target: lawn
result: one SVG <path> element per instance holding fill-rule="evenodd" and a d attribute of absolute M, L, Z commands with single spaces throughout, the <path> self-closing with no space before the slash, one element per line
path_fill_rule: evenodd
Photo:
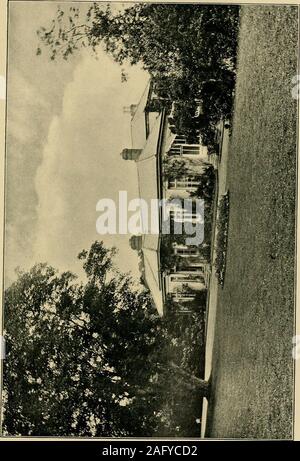
<path fill-rule="evenodd" d="M 219 289 L 212 373 L 212 398 L 209 405 L 206 436 L 211 437 L 292 438 L 293 394 L 293 375 L 292 340 L 294 325 L 295 212 L 297 104 L 291 96 L 292 79 L 297 73 L 297 7 L 243 6 L 241 10 L 237 80 L 233 126 L 228 158 L 227 186 L 230 193 L 229 231 L 224 289 Z"/>

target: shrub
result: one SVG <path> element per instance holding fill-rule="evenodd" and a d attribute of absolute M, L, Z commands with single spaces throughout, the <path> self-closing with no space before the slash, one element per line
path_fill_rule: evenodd
<path fill-rule="evenodd" d="M 207 204 L 211 203 L 213 199 L 215 186 L 216 176 L 214 166 L 210 165 L 205 168 L 204 172 L 200 175 L 199 176 L 198 181 L 199 179 L 199 184 L 196 191 L 192 192 L 190 196 L 195 197 L 202 199 L 204 199 Z"/>
<path fill-rule="evenodd" d="M 215 132 L 217 123 L 221 120 L 230 119 L 232 114 L 235 77 L 238 28 L 239 22 L 239 7 L 233 6 L 224 8 L 213 6 L 205 7 L 201 6 L 201 9 L 186 10 L 188 21 L 193 34 L 186 33 L 178 43 L 178 72 L 168 76 L 159 72 L 152 76 L 156 94 L 163 99 L 165 107 L 170 111 L 170 101 L 176 101 L 176 109 L 173 117 L 174 131 L 187 137 L 188 142 L 198 142 L 200 135 L 202 143 L 208 147 L 209 153 L 218 153 L 218 145 L 215 141 Z M 200 100 L 202 108 L 201 116 L 195 117 L 195 112 Z"/>
<path fill-rule="evenodd" d="M 172 117 L 169 121 L 175 127 L 171 127 L 171 131 L 175 133 L 179 133 L 187 137 L 187 142 L 192 144 L 199 142 L 200 133 L 208 129 L 209 119 L 207 115 L 201 113 L 198 115 L 196 114 L 197 104 L 194 98 L 181 101 L 177 101 L 174 110 Z"/>
<path fill-rule="evenodd" d="M 214 263 L 219 283 L 222 287 L 224 285 L 226 265 L 226 258 L 228 237 L 229 217 L 229 192 L 222 197 L 218 209 L 217 232 L 216 254 L 216 258 Z"/>

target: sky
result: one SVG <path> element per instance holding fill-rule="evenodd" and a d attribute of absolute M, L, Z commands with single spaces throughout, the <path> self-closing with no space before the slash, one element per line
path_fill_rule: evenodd
<path fill-rule="evenodd" d="M 128 246 L 129 235 L 100 236 L 96 231 L 96 220 L 100 213 L 96 211 L 96 203 L 102 198 L 112 198 L 118 203 L 118 190 L 127 190 L 129 199 L 138 197 L 136 166 L 134 162 L 124 161 L 119 157 L 123 147 L 130 147 L 130 116 L 123 113 L 123 107 L 139 101 L 149 76 L 139 68 L 125 68 L 129 78 L 127 83 L 121 83 L 121 67 L 100 50 L 97 59 L 87 51 L 83 50 L 67 62 L 63 61 L 52 62 L 46 53 L 36 56 L 37 40 L 36 30 L 41 26 L 48 26 L 55 14 L 58 2 L 10 2 L 9 21 L 7 133 L 6 176 L 5 276 L 6 286 L 15 279 L 15 267 L 27 270 L 36 262 L 47 262 L 61 271 L 70 270 L 82 276 L 81 264 L 76 255 L 83 249 L 88 249 L 93 241 L 102 239 L 107 246 L 115 245 L 119 251 L 115 262 L 121 271 L 131 271 L 133 276 L 138 277 L 138 265 L 137 254 Z"/>

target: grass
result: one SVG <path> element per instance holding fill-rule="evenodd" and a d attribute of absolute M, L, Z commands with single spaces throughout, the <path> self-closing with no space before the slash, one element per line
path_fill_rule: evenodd
<path fill-rule="evenodd" d="M 237 81 L 232 136 L 229 149 L 227 184 L 230 194 L 230 212 L 225 284 L 223 290 L 219 290 L 212 374 L 212 398 L 209 405 L 207 427 L 207 437 L 292 438 L 293 383 L 292 339 L 294 327 L 295 209 L 297 103 L 291 98 L 292 79 L 297 73 L 297 7 L 259 5 L 241 7 Z"/>

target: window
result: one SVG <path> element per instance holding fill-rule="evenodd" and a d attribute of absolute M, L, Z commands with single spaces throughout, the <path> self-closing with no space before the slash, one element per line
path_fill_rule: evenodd
<path fill-rule="evenodd" d="M 198 272 L 203 274 L 204 273 L 204 269 L 203 265 L 195 266 L 190 265 L 184 266 L 180 264 L 179 267 L 177 265 L 177 269 L 178 271 L 193 272 Z"/>
<path fill-rule="evenodd" d="M 200 274 L 178 274 L 170 276 L 170 281 L 173 282 L 199 282 L 204 283 L 204 277 Z"/>
<path fill-rule="evenodd" d="M 181 178 L 168 180 L 168 188 L 171 189 L 192 189 L 197 187 L 198 185 L 198 180 L 191 176 L 187 176 Z"/>
<path fill-rule="evenodd" d="M 182 146 L 182 155 L 195 155 L 199 154 L 199 145 L 189 145 L 187 144 Z"/>
<path fill-rule="evenodd" d="M 180 142 L 179 142 L 176 138 L 170 149 L 167 154 L 172 156 L 193 155 L 198 155 L 200 146 L 199 144 L 188 144 Z"/>
<path fill-rule="evenodd" d="M 176 179 L 169 179 L 168 182 L 168 189 L 172 189 L 176 188 Z"/>
<path fill-rule="evenodd" d="M 178 223 L 189 222 L 202 222 L 202 217 L 195 212 L 190 212 L 185 209 L 181 208 L 183 209 L 174 210 L 170 210 L 170 216 L 171 222 L 173 221 Z"/>
<path fill-rule="evenodd" d="M 183 135 L 176 135 L 175 140 L 176 143 L 179 144 L 186 144 L 186 137 Z"/>
<path fill-rule="evenodd" d="M 173 299 L 178 299 L 176 300 L 183 299 L 194 299 L 195 295 L 194 293 L 183 293 L 185 292 L 180 293 L 176 292 L 178 293 L 171 293 L 172 300 Z"/>
<path fill-rule="evenodd" d="M 173 142 L 172 146 L 168 152 L 169 155 L 172 156 L 181 156 L 182 154 L 182 149 L 181 151 L 182 145 L 174 143 Z"/>
<path fill-rule="evenodd" d="M 187 306 L 182 305 L 180 306 L 179 307 L 178 311 L 182 313 L 187 313 L 191 312 L 190 308 Z"/>
<path fill-rule="evenodd" d="M 188 255 L 186 256 L 194 255 L 198 255 L 198 251 L 197 248 L 187 247 L 185 248 L 175 248 L 175 254 L 182 255 Z"/>

